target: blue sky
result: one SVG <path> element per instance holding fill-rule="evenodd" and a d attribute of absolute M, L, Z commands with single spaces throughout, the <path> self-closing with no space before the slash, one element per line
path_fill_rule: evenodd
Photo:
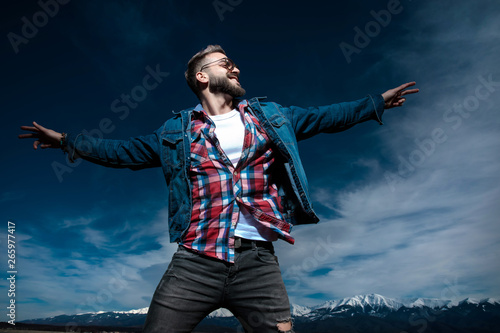
<path fill-rule="evenodd" d="M 69 165 L 60 151 L 32 151 L 31 142 L 18 140 L 19 126 L 35 121 L 54 130 L 75 133 L 85 130 L 109 138 L 123 139 L 153 132 L 175 111 L 198 104 L 182 77 L 188 58 L 207 44 L 220 43 L 241 69 L 241 81 L 249 96 L 264 96 L 283 105 L 313 106 L 352 100 L 415 80 L 421 93 L 409 97 L 405 107 L 385 112 L 382 126 L 370 121 L 338 134 L 317 136 L 301 143 L 300 148 L 320 224 L 294 228 L 295 246 L 280 241 L 276 246 L 291 302 L 304 305 L 360 294 L 376 293 L 391 297 L 426 297 L 452 299 L 499 297 L 500 213 L 500 138 L 499 134 L 500 74 L 497 63 L 500 52 L 499 1 L 352 1 L 342 4 L 320 1 L 219 1 L 230 6 L 222 13 L 209 1 L 72 1 L 44 17 L 36 0 L 9 4 L 2 12 L 3 142 L 0 214 L 6 226 L 0 232 L 2 248 L 6 249 L 7 220 L 16 222 L 18 320 L 68 313 L 134 309 L 148 306 L 154 290 L 177 246 L 168 242 L 165 201 L 167 189 L 160 169 L 136 171 L 108 169 L 85 162 Z M 140 90 L 149 68 L 164 73 L 153 90 Z M 25 22 L 36 18 L 39 28 L 20 43 L 11 43 L 12 35 L 22 36 Z M 113 102 L 133 93 L 138 103 L 129 105 L 127 113 L 113 108 Z M 358 48 L 346 58 L 340 44 Z M 2 279 L 2 301 L 7 305 L 6 280 Z M 365 38 L 356 37 L 358 29 L 368 34 Z M 7 258 L 3 254 L 2 265 L 5 273 Z M 390 8 L 391 17 L 380 14 Z"/>

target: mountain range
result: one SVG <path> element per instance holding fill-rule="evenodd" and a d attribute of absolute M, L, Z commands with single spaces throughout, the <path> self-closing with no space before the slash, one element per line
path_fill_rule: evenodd
<path fill-rule="evenodd" d="M 315 306 L 304 306 L 292 304 L 291 310 L 296 332 L 392 332 L 396 333 L 407 332 L 500 332 L 500 300 L 490 298 L 481 300 L 476 300 L 469 298 L 459 301 L 420 298 L 408 299 L 394 299 L 375 294 L 369 294 L 328 301 Z M 26 320 L 21 322 L 28 324 L 67 326 L 102 326 L 119 328 L 136 327 L 138 331 L 144 322 L 148 308 L 126 311 L 116 311 L 88 313 L 71 315 L 61 315 L 49 318 Z M 229 310 L 221 308 L 211 313 L 199 325 L 194 332 L 242 332 L 238 322 Z"/>

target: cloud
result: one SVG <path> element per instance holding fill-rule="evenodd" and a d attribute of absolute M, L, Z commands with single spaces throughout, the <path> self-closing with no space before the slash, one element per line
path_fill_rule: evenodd
<path fill-rule="evenodd" d="M 76 219 L 64 219 L 61 224 L 61 228 L 70 228 L 78 226 L 85 226 L 93 222 L 95 220 L 94 219 L 86 217 L 80 217 Z"/>
<path fill-rule="evenodd" d="M 125 310 L 148 306 L 156 286 L 167 267 L 172 255 L 177 250 L 177 244 L 170 244 L 168 237 L 167 209 L 160 209 L 151 220 L 132 227 L 136 235 L 134 242 L 147 243 L 151 245 L 150 249 L 131 253 L 123 251 L 128 245 L 115 246 L 113 236 L 91 228 L 90 224 L 66 223 L 78 228 L 84 225 L 81 238 L 104 253 L 101 257 L 98 252 L 85 252 L 86 247 L 78 242 L 74 242 L 75 246 L 69 249 L 71 256 L 66 255 L 62 256 L 60 250 L 54 249 L 32 237 L 29 242 L 23 241 L 19 243 L 20 263 L 22 263 L 23 291 L 26 295 L 38 295 L 24 306 L 21 319 L 37 318 L 61 314 L 90 312 L 105 310 Z M 73 219 L 79 221 L 97 220 L 96 217 L 83 217 Z M 51 309 L 60 309 L 54 312 L 45 308 L 44 304 L 51 304 Z"/>
<path fill-rule="evenodd" d="M 500 191 L 498 187 L 500 165 L 494 157 L 486 158 L 483 144 L 472 147 L 465 146 L 453 152 L 446 151 L 442 160 L 438 158 L 429 162 L 428 166 L 399 184 L 395 191 L 391 191 L 384 179 L 373 179 L 363 187 L 339 193 L 322 189 L 321 196 L 315 199 L 327 206 L 337 203 L 334 208 L 341 212 L 341 218 L 334 220 L 325 220 L 317 226 L 306 226 L 295 229 L 296 245 L 291 249 L 285 245 L 280 244 L 278 251 L 284 272 L 295 302 L 302 304 L 312 303 L 305 295 L 309 292 L 319 292 L 334 298 L 374 292 L 393 297 L 413 296 L 438 297 L 461 299 L 470 296 L 480 298 L 500 295 L 497 279 L 500 265 L 496 259 L 499 253 L 500 231 L 498 221 Z M 327 274 L 316 276 L 311 273 L 323 269 Z M 461 163 L 464 156 L 476 163 Z M 475 167 L 478 172 L 470 176 L 470 170 Z M 475 154 L 460 154 L 471 151 Z M 454 167 L 453 172 L 446 172 Z"/>
<path fill-rule="evenodd" d="M 498 66 L 500 23 L 497 18 L 498 1 L 484 1 L 477 3 L 442 1 L 409 5 L 362 53 L 377 55 L 373 66 L 361 66 L 359 57 L 349 66 L 367 69 L 358 78 L 346 77 L 342 85 L 354 87 L 393 84 L 415 79 L 421 91 L 418 95 L 409 97 L 405 107 L 384 113 L 385 126 L 359 136 L 346 134 L 353 146 L 367 146 L 366 155 L 359 156 L 346 144 L 348 154 L 341 156 L 322 153 L 327 144 L 317 141 L 322 160 L 336 166 L 339 161 L 360 170 L 355 179 L 341 179 L 339 187 L 327 186 L 319 172 L 309 174 L 314 199 L 322 208 L 322 223 L 312 226 L 294 227 L 295 246 L 279 241 L 276 248 L 291 300 L 302 305 L 318 304 L 318 297 L 330 299 L 366 293 L 377 293 L 391 297 L 422 296 L 455 299 L 500 295 L 498 284 L 500 231 L 498 225 L 500 150 L 498 112 L 500 88 L 491 91 L 483 85 L 480 91 L 490 93 L 487 98 L 476 98 L 476 88 L 482 84 L 480 79 L 500 81 Z M 28 241 L 19 230 L 19 266 L 22 278 L 22 294 L 33 296 L 23 307 L 22 319 L 48 316 L 57 314 L 106 310 L 125 310 L 147 306 L 157 284 L 177 246 L 169 243 L 166 210 L 162 201 L 152 205 L 148 200 L 132 202 L 138 208 L 125 209 L 111 200 L 107 205 L 96 204 L 90 213 L 79 216 L 52 219 L 50 208 L 41 211 L 42 223 L 26 227 L 33 237 Z M 151 50 L 169 62 L 179 52 L 187 52 L 185 29 L 197 43 L 213 30 L 209 25 L 200 31 L 170 3 L 168 15 L 179 19 L 178 38 L 170 39 L 172 25 L 157 25 L 143 14 L 141 5 L 104 4 L 95 2 L 74 4 L 85 11 L 89 22 L 68 31 L 77 47 L 95 61 L 119 92 L 136 83 L 149 59 Z M 454 105 L 474 102 L 475 96 L 479 105 L 462 113 Z M 10 191 L 4 194 L 0 202 L 20 199 L 21 192 Z M 300 88 L 308 81 L 292 70 L 291 74 Z M 320 75 L 324 68 L 320 62 L 313 72 Z M 333 93 L 330 85 L 325 85 L 325 95 Z M 351 133 L 360 133 L 362 128 L 357 126 Z M 260 51 L 262 44 L 257 43 L 255 49 Z"/>
<path fill-rule="evenodd" d="M 345 162 L 369 167 L 365 183 L 336 190 L 322 185 L 312 189 L 314 200 L 342 216 L 336 219 L 325 219 L 319 225 L 296 228 L 297 245 L 292 249 L 279 244 L 280 260 L 283 265 L 292 300 L 300 304 L 314 304 L 318 301 L 308 298 L 307 293 L 320 293 L 333 298 L 373 292 L 394 297 L 416 296 L 445 298 L 458 300 L 467 297 L 499 297 L 500 289 L 497 282 L 500 269 L 497 258 L 500 253 L 500 228 L 498 224 L 500 191 L 500 139 L 497 107 L 500 103 L 500 83 L 485 85 L 484 81 L 500 82 L 500 74 L 497 70 L 500 32 L 494 11 L 486 12 L 471 3 L 446 5 L 448 19 L 442 20 L 442 12 L 433 10 L 442 3 L 423 4 L 404 25 L 415 29 L 400 36 L 409 40 L 406 44 L 384 45 L 385 63 L 391 62 L 391 70 L 409 78 L 418 77 L 417 84 L 422 91 L 417 95 L 408 97 L 407 105 L 403 109 L 385 111 L 385 126 L 368 135 L 380 154 Z M 329 244 L 330 251 L 317 251 L 320 240 Z M 486 7 L 494 6 L 494 2 L 486 2 Z M 311 274 L 317 270 L 324 274 Z"/>

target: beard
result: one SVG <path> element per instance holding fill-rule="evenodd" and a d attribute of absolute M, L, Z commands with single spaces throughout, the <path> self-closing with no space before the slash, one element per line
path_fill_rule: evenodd
<path fill-rule="evenodd" d="M 212 93 L 224 93 L 229 95 L 234 98 L 243 96 L 247 92 L 243 88 L 235 83 L 231 82 L 229 76 L 211 77 L 209 83 L 209 91 Z M 233 77 L 234 75 L 230 76 Z"/>

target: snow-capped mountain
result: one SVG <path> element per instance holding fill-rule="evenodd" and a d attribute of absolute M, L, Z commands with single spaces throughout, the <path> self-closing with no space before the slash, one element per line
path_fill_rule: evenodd
<path fill-rule="evenodd" d="M 415 299 L 410 299 L 403 303 L 405 307 L 411 308 L 418 307 L 422 307 L 437 308 L 441 308 L 447 306 L 452 306 L 454 303 L 451 301 L 447 300 L 433 299 L 417 298 Z M 458 301 L 457 303 L 454 305 L 458 305 Z"/>
<path fill-rule="evenodd" d="M 309 307 L 301 306 L 296 304 L 292 304 L 291 307 L 291 312 L 292 316 L 297 317 L 304 316 L 310 313 L 313 310 Z"/>
<path fill-rule="evenodd" d="M 120 314 L 147 314 L 149 308 L 147 307 L 143 307 L 145 308 L 136 309 L 125 311 L 102 311 L 85 313 L 75 314 L 78 315 L 92 315 L 107 314 L 111 313 Z M 52 317 L 50 318 L 54 318 L 56 317 Z"/>
<path fill-rule="evenodd" d="M 292 315 L 296 317 L 306 317 L 312 319 L 316 319 L 334 316 L 341 316 L 350 315 L 355 313 L 369 315 L 377 317 L 383 317 L 392 312 L 396 312 L 402 308 L 414 309 L 415 308 L 427 308 L 434 309 L 451 308 L 463 304 L 473 304 L 477 305 L 487 303 L 494 305 L 500 303 L 500 301 L 490 298 L 483 300 L 476 300 L 468 298 L 461 301 L 456 301 L 426 298 L 398 299 L 389 298 L 376 294 L 371 294 L 367 295 L 362 295 L 336 300 L 327 301 L 319 305 L 309 307 L 292 304 Z"/>
<path fill-rule="evenodd" d="M 295 304 L 291 304 L 291 311 L 296 325 L 307 326 L 306 331 L 315 332 L 311 328 L 313 324 L 320 327 L 341 321 L 344 323 L 357 318 L 352 325 L 357 325 L 361 322 L 377 321 L 376 325 L 387 325 L 386 332 L 393 331 L 388 326 L 399 332 L 406 329 L 415 323 L 424 323 L 428 325 L 436 325 L 442 321 L 451 327 L 456 324 L 457 318 L 461 318 L 460 325 L 469 321 L 467 320 L 485 322 L 483 326 L 500 328 L 500 301 L 492 298 L 477 300 L 469 298 L 459 301 L 420 298 L 406 299 L 394 299 L 375 294 L 369 294 L 328 301 L 315 306 L 303 306 Z M 52 325 L 65 325 L 69 322 L 84 326 L 136 327 L 140 328 L 144 322 L 148 307 L 127 311 L 116 311 L 88 313 L 73 315 L 63 315 L 50 318 L 27 320 L 22 323 Z M 209 327 L 234 327 L 239 324 L 229 310 L 221 308 L 213 312 L 202 322 Z"/>
<path fill-rule="evenodd" d="M 233 315 L 229 310 L 224 308 L 221 308 L 214 311 L 207 316 L 209 318 L 220 317 L 224 318 L 228 317 L 232 317 Z"/>
<path fill-rule="evenodd" d="M 348 298 L 332 301 L 328 301 L 318 306 L 314 307 L 316 309 L 324 308 L 325 309 L 333 309 L 344 306 L 359 307 L 363 308 L 368 307 L 375 308 L 381 308 L 385 307 L 398 310 L 397 309 L 404 304 L 393 299 L 387 298 L 377 294 L 370 294 L 368 295 L 360 295 Z"/>

